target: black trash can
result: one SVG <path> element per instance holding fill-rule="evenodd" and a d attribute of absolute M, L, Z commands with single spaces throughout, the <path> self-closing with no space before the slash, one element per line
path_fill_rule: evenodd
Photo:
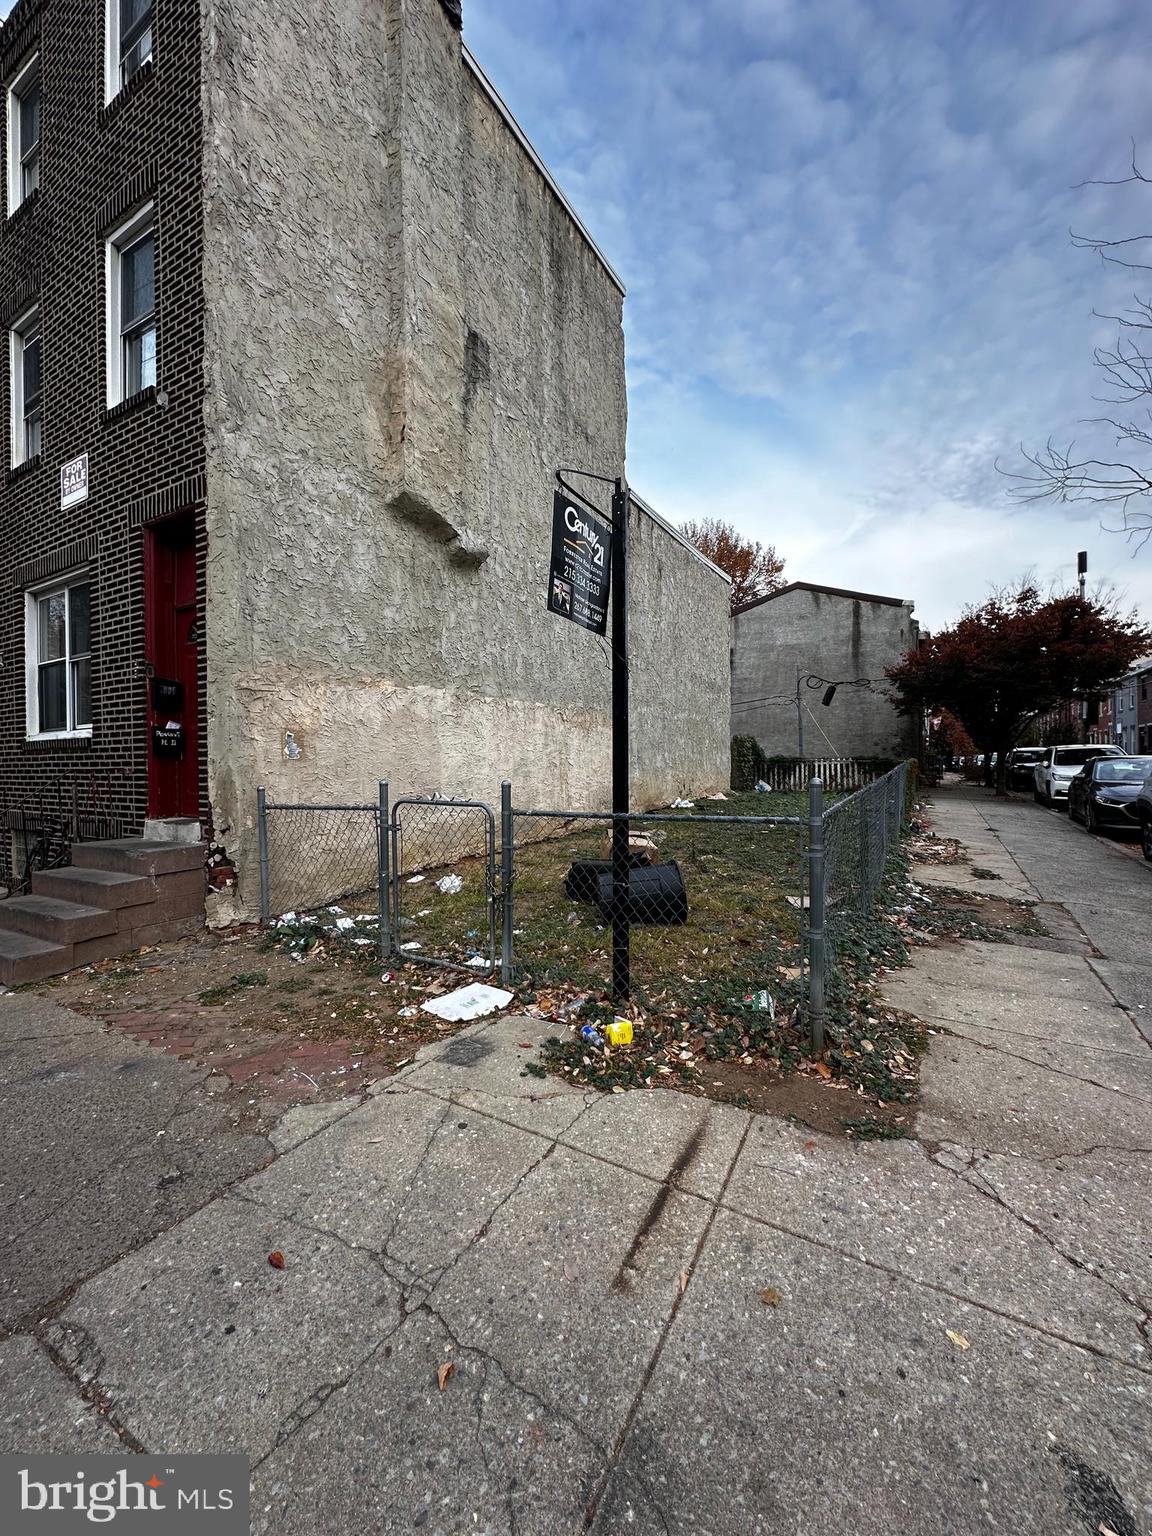
<path fill-rule="evenodd" d="M 599 881 L 606 874 L 611 874 L 612 864 L 611 859 L 579 859 L 573 861 L 565 880 L 565 893 L 570 900 L 593 903 L 599 902 Z M 629 857 L 632 870 L 649 867 L 648 854 L 633 852 Z"/>
<path fill-rule="evenodd" d="M 625 914 L 632 924 L 680 925 L 688 920 L 688 901 L 685 883 L 675 860 L 666 863 L 633 868 L 629 873 Z M 612 876 L 610 868 L 599 877 L 598 903 L 602 914 L 607 921 L 611 920 Z"/>

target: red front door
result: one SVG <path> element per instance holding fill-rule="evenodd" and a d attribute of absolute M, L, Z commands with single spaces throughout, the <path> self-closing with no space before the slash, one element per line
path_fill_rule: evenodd
<path fill-rule="evenodd" d="M 150 675 L 148 681 L 149 815 L 156 817 L 200 815 L 198 685 L 199 619 L 196 602 L 195 524 L 188 515 L 145 529 L 146 641 Z"/>

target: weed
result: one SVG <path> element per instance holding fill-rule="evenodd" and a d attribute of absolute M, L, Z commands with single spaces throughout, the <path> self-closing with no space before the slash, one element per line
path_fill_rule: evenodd
<path fill-rule="evenodd" d="M 215 1006 L 225 1003 L 243 989 L 256 986 L 267 986 L 269 977 L 265 971 L 235 973 L 228 983 L 207 989 L 198 995 L 200 1003 L 205 1006 Z"/>
<path fill-rule="evenodd" d="M 858 1140 L 891 1140 L 906 1139 L 911 1134 L 906 1127 L 869 1117 L 841 1120 L 841 1126 L 847 1134 Z"/>

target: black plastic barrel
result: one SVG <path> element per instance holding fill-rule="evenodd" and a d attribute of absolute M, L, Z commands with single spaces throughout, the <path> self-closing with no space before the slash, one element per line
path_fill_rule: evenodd
<path fill-rule="evenodd" d="M 673 860 L 666 863 L 635 868 L 629 872 L 625 914 L 631 923 L 677 925 L 685 923 L 688 916 L 688 901 L 685 884 L 677 863 Z M 611 917 L 612 877 L 610 868 L 599 877 L 598 902 L 606 921 Z"/>

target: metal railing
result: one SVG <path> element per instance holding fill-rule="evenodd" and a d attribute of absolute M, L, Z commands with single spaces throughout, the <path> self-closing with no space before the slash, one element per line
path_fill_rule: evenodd
<path fill-rule="evenodd" d="M 905 819 L 909 769 L 902 765 L 852 794 L 827 804 L 822 781 L 810 780 L 806 815 L 732 815 L 691 808 L 626 813 L 514 808 L 511 783 L 502 784 L 499 818 L 482 802 L 408 796 L 392 801 L 385 781 L 375 803 L 352 805 L 276 805 L 257 792 L 261 921 L 267 926 L 277 914 L 326 909 L 364 947 L 374 937 L 380 958 L 457 966 L 478 977 L 498 971 L 504 984 L 542 993 L 558 987 L 615 995 L 612 922 L 625 914 L 630 934 L 630 997 L 646 1008 L 739 1007 L 801 977 L 813 1049 L 822 1050 L 830 995 L 843 971 L 853 935 L 874 909 Z M 613 874 L 613 831 L 626 818 L 628 861 L 626 888 Z"/>

